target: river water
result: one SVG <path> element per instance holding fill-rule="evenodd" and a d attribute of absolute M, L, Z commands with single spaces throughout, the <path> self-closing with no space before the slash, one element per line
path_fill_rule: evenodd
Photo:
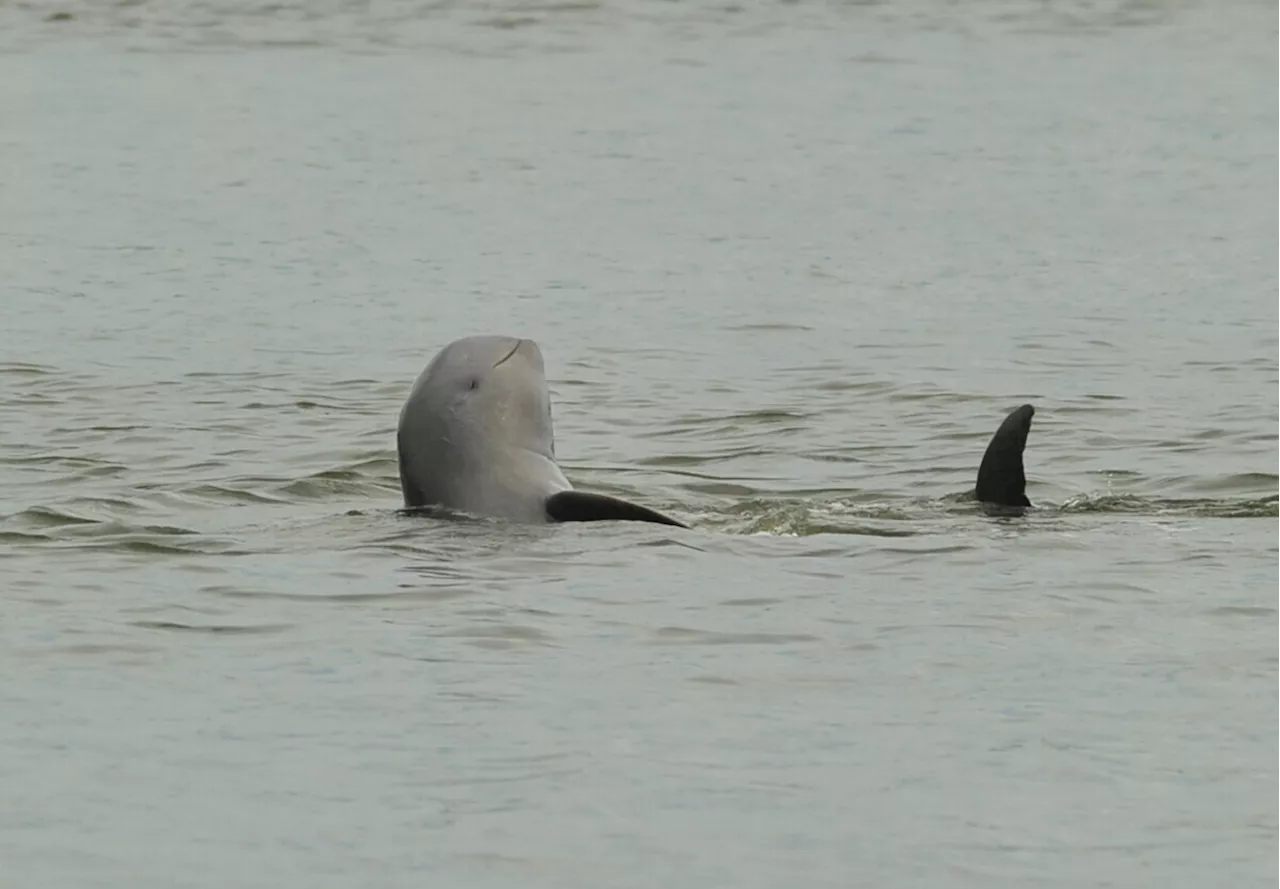
<path fill-rule="evenodd" d="M 563 3 L 67 2 L 0 5 L 0 294 L 0 885 L 7 887 L 1268 887 L 1277 881 L 1277 124 L 1275 4 L 1236 2 Z M 402 516 L 393 447 L 397 412 L 417 372 L 448 340 L 481 332 L 534 337 L 549 365 L 560 461 L 577 486 L 628 497 L 686 520 L 692 530 L 625 524 L 525 528 Z M 1031 515 L 994 520 L 963 501 L 988 438 L 1010 407 L 1037 405 L 1027 456 Z"/>

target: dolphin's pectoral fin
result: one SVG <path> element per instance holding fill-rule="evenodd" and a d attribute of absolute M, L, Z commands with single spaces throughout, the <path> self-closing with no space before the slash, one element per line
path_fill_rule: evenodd
<path fill-rule="evenodd" d="M 549 520 L 556 522 L 622 521 L 641 521 L 687 528 L 683 523 L 648 508 L 605 495 L 572 490 L 566 490 L 557 493 L 548 498 L 544 506 Z"/>
<path fill-rule="evenodd" d="M 1025 404 L 1010 412 L 992 438 L 979 467 L 975 492 L 976 499 L 984 504 L 1006 507 L 1027 507 L 1032 506 L 1025 493 L 1026 483 L 1023 461 L 1023 455 L 1035 410 L 1031 404 Z"/>

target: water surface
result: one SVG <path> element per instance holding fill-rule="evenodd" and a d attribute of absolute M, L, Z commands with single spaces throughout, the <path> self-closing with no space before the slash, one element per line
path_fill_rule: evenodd
<path fill-rule="evenodd" d="M 1276 880 L 1277 301 L 1275 8 L 1258 4 L 650 4 L 70 3 L 0 7 L 3 317 L 0 327 L 0 787 L 0 884 L 18 886 L 954 886 L 1273 886 Z M 692 531 L 634 524 L 525 528 L 400 516 L 393 429 L 409 384 L 435 351 L 454 337 L 491 331 L 536 338 L 549 364 L 560 459 L 577 485 L 632 498 L 687 520 Z M 991 520 L 963 501 L 988 438 L 1009 409 L 1028 400 L 1038 407 L 1026 459 L 1034 514 Z"/>

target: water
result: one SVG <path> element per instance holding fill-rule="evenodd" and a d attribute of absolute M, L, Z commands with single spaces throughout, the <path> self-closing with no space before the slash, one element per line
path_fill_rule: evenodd
<path fill-rule="evenodd" d="M 1275 7 L 1261 4 L 645 4 L 93 3 L 0 8 L 3 320 L 0 330 L 0 787 L 0 885 L 17 887 L 1268 886 L 1276 884 L 1277 297 Z M 693 531 L 641 525 L 517 528 L 399 516 L 393 426 L 412 379 L 439 346 L 480 331 L 535 337 L 548 360 L 562 464 L 579 487 L 620 494 L 690 521 Z M 1023 400 L 1038 406 L 1026 459 L 1035 513 L 1022 520 L 989 520 L 960 499 L 1001 416 Z"/>

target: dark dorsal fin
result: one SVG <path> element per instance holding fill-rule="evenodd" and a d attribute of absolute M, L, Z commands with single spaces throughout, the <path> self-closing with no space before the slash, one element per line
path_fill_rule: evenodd
<path fill-rule="evenodd" d="M 981 462 L 978 472 L 975 494 L 979 502 L 1004 506 L 1028 507 L 1032 505 L 1025 494 L 1026 481 L 1024 471 L 1023 454 L 1035 410 L 1031 404 L 1024 404 L 1011 412 L 1002 423 L 991 440 Z"/>
<path fill-rule="evenodd" d="M 545 506 L 548 517 L 554 522 L 621 521 L 641 521 L 687 528 L 683 523 L 648 508 L 605 495 L 571 490 L 556 493 L 547 499 Z"/>

